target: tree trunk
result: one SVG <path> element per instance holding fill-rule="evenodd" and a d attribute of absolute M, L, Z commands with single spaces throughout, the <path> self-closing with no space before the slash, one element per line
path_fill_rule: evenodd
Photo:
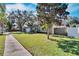
<path fill-rule="evenodd" d="M 22 33 L 22 24 L 19 20 L 18 25 L 19 25 L 19 29 Z"/>
<path fill-rule="evenodd" d="M 48 27 L 47 34 L 47 39 L 49 39 L 50 33 L 49 34 L 50 29 Z"/>
<path fill-rule="evenodd" d="M 47 35 L 47 39 L 50 39 L 50 34 L 51 24 L 48 24 Z"/>
<path fill-rule="evenodd" d="M 20 28 L 19 26 L 21 33 L 22 31 L 22 26 L 20 24 Z"/>

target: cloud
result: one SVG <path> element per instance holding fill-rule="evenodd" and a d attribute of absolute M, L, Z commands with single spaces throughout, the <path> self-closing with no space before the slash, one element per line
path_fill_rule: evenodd
<path fill-rule="evenodd" d="M 24 5 L 20 4 L 7 4 L 6 7 L 7 12 L 8 11 L 20 9 L 21 10 L 26 9 Z"/>
<path fill-rule="evenodd" d="M 30 7 L 26 6 L 23 4 L 7 4 L 6 7 L 6 12 L 10 12 L 10 11 L 19 9 L 20 10 L 25 10 L 30 11 L 32 9 Z"/>

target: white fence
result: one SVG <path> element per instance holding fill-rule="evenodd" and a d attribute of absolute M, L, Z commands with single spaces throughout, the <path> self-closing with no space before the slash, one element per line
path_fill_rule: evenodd
<path fill-rule="evenodd" d="M 74 37 L 79 37 L 79 27 L 71 27 L 67 28 L 67 36 Z"/>

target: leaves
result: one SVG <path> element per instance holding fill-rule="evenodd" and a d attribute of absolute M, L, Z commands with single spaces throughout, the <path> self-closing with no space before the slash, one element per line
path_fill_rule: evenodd
<path fill-rule="evenodd" d="M 58 16 L 63 16 L 63 18 L 65 14 L 65 16 L 69 14 L 68 10 L 67 12 L 66 10 L 68 6 L 68 4 L 64 3 L 49 3 L 51 4 L 47 3 L 38 3 L 37 8 L 38 17 L 41 19 L 43 19 L 46 23 L 50 23 L 54 22 L 52 23 L 57 22 L 58 23 L 57 19 L 55 19 L 58 13 L 60 15 Z"/>
<path fill-rule="evenodd" d="M 5 4 L 1 3 L 0 4 L 0 22 L 3 22 L 1 23 L 6 24 L 6 20 L 7 22 L 5 13 L 6 7 L 5 9 Z"/>

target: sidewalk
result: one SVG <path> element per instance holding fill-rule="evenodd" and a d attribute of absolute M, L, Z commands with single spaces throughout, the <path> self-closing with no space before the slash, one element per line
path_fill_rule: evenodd
<path fill-rule="evenodd" d="M 32 56 L 20 43 L 10 34 L 6 36 L 5 44 L 4 55 L 5 56 Z"/>

